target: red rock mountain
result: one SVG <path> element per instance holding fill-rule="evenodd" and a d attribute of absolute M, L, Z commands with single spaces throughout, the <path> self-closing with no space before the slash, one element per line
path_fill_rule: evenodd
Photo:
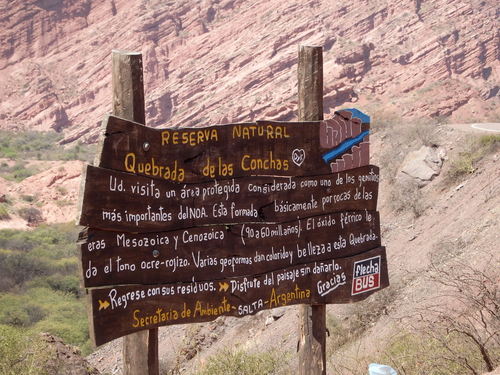
<path fill-rule="evenodd" d="M 261 119 L 294 120 L 297 112 L 297 45 L 306 44 L 324 45 L 324 100 L 326 117 L 338 108 L 356 106 L 372 116 L 374 124 L 396 118 L 411 119 L 429 117 L 457 122 L 500 121 L 499 0 L 361 0 L 357 1 L 303 0 L 0 0 L 0 129 L 54 129 L 64 134 L 64 144 L 78 140 L 95 143 L 102 117 L 111 111 L 111 49 L 122 49 L 143 52 L 147 121 L 150 126 L 196 126 Z M 379 210 L 383 218 L 383 244 L 387 245 L 392 287 L 365 316 L 379 310 L 371 328 L 350 347 L 336 352 L 328 364 L 331 373 L 344 374 L 335 370 L 349 361 L 356 370 L 380 356 L 358 358 L 375 352 L 402 328 L 395 323 L 421 309 L 423 300 L 438 302 L 440 290 L 426 279 L 433 258 L 443 263 L 446 256 L 463 256 L 473 264 L 496 264 L 498 257 L 494 244 L 499 242 L 500 195 L 498 191 L 499 161 L 498 152 L 490 155 L 458 184 L 451 183 L 438 176 L 408 202 L 394 194 L 390 177 L 381 179 Z M 163 373 L 196 369 L 208 358 L 228 348 L 247 348 L 261 352 L 281 348 L 296 359 L 297 309 L 289 308 L 237 319 L 221 319 L 199 326 L 174 325 L 160 330 L 160 356 Z M 36 196 L 44 217 L 47 222 L 68 221 L 75 217 L 81 162 L 35 161 L 27 163 L 44 171 L 17 184 L 0 178 L 0 203 L 7 197 L 16 204 L 28 206 L 22 197 Z M 374 134 L 372 159 L 389 175 L 398 169 L 406 149 L 401 146 L 416 140 L 410 127 L 409 135 Z M 103 373 L 120 373 L 122 345 L 119 339 L 100 348 L 89 359 Z M 451 162 L 472 134 L 449 127 L 438 127 L 439 143 L 451 155 L 443 165 L 443 177 L 451 167 Z M 350 306 L 328 306 L 329 312 L 341 321 L 354 314 Z M 0 228 L 27 227 L 27 222 L 11 212 L 12 219 L 0 221 Z M 395 198 L 408 206 L 403 214 L 390 206 Z"/>
<path fill-rule="evenodd" d="M 456 123 L 499 119 L 499 64 L 498 2 L 494 0 L 391 0 L 387 1 L 277 0 L 186 0 L 182 1 L 140 0 L 0 0 L 0 129 L 54 129 L 65 133 L 65 143 L 80 139 L 90 142 L 96 140 L 98 124 L 111 107 L 111 49 L 122 49 L 143 52 L 147 114 L 147 123 L 152 126 L 166 125 L 187 126 L 264 119 L 293 120 L 296 116 L 296 72 L 298 44 L 324 45 L 325 110 L 328 114 L 339 107 L 356 105 L 376 117 L 383 111 L 396 113 L 403 117 L 451 117 Z"/>

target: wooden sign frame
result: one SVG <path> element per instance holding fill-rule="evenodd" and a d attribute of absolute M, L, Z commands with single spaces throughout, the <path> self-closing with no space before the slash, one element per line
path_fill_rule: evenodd
<path fill-rule="evenodd" d="M 244 316 L 275 307 L 306 303 L 303 313 L 301 341 L 299 347 L 299 373 L 325 374 L 325 304 L 356 302 L 389 285 L 386 254 L 380 240 L 380 221 L 376 207 L 379 177 L 378 167 L 369 165 L 369 117 L 355 109 L 338 110 L 332 118 L 322 121 L 322 74 L 308 77 L 304 65 L 316 66 L 312 71 L 321 73 L 321 49 L 305 47 L 299 56 L 299 122 L 260 121 L 249 123 L 210 126 L 202 128 L 154 129 L 144 126 L 144 97 L 142 85 L 142 60 L 134 66 L 124 83 L 114 66 L 113 81 L 115 116 L 107 116 L 103 122 L 101 147 L 95 166 L 88 166 L 83 179 L 79 223 L 88 227 L 79 235 L 84 286 L 90 288 L 89 301 L 92 339 L 99 345 L 124 335 L 124 361 L 124 374 L 145 373 L 145 359 L 139 344 L 146 338 L 140 331 L 149 330 L 147 368 L 150 375 L 158 375 L 158 326 L 207 321 L 222 316 Z M 137 54 L 114 53 L 113 59 L 130 58 L 122 67 L 133 61 Z M 206 239 L 194 244 L 184 238 Z"/>

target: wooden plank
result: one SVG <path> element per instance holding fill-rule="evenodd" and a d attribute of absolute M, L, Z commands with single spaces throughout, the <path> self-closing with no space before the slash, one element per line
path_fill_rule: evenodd
<path fill-rule="evenodd" d="M 91 290 L 92 305 L 96 344 L 100 345 L 120 336 L 143 329 L 148 329 L 166 325 L 210 321 L 222 315 L 239 317 L 253 314 L 266 309 L 303 303 L 314 304 L 337 303 L 349 303 L 365 299 L 368 295 L 389 285 L 387 271 L 385 248 L 380 247 L 356 256 L 321 262 L 309 263 L 255 276 L 231 278 L 217 281 L 195 281 L 188 283 L 181 283 L 144 286 L 123 286 Z"/>
<path fill-rule="evenodd" d="M 142 54 L 134 52 L 115 50 L 112 53 L 112 96 L 113 114 L 117 116 L 137 122 L 141 124 L 145 124 L 145 109 L 142 64 Z M 124 337 L 123 342 L 123 371 L 124 375 L 148 374 L 148 357 L 155 358 L 158 363 L 158 352 L 147 353 L 147 332 L 139 332 L 129 337 Z M 96 161 L 99 162 L 99 154 Z"/>
<path fill-rule="evenodd" d="M 326 375 L 326 305 L 320 305 L 316 306 L 303 306 L 299 318 L 301 322 L 298 352 L 299 362 L 299 375 Z M 299 46 L 298 59 L 298 104 L 299 120 L 323 120 L 323 64 L 322 47 L 316 46 Z M 330 141 L 327 130 L 322 134 L 320 129 L 320 138 L 322 147 Z M 334 157 L 327 157 L 325 161 L 330 162 Z M 342 171 L 335 163 L 335 171 Z"/>
<path fill-rule="evenodd" d="M 207 224 L 231 224 L 247 222 L 274 222 L 345 210 L 376 210 L 379 174 L 378 167 L 367 166 L 335 174 L 301 177 L 248 177 L 197 184 L 174 184 L 167 181 L 157 181 L 145 177 L 89 166 L 87 169 L 84 195 L 79 224 L 101 229 L 137 232 L 148 232 L 172 230 Z"/>
<path fill-rule="evenodd" d="M 299 176 L 331 173 L 330 160 L 324 161 L 323 156 L 346 139 L 353 131 L 334 138 L 328 122 L 287 122 L 259 121 L 255 123 L 221 125 L 202 128 L 154 129 L 110 115 L 105 121 L 103 146 L 99 161 L 101 167 L 177 182 L 196 182 L 255 175 Z M 340 112 L 336 115 L 351 129 L 368 130 L 369 124 L 363 124 L 349 112 Z M 364 162 L 368 161 L 367 157 L 357 159 Z M 325 137 L 324 141 L 320 143 L 320 137 Z M 365 165 L 359 163 L 353 167 Z"/>
<path fill-rule="evenodd" d="M 159 328 L 153 328 L 148 330 L 148 365 L 149 375 L 160 375 L 158 350 L 159 348 L 159 338 L 158 340 Z"/>
<path fill-rule="evenodd" d="M 299 46 L 298 57 L 298 67 L 297 71 L 298 87 L 298 117 L 300 121 L 314 121 L 323 120 L 323 64 L 322 47 L 316 46 Z"/>
<path fill-rule="evenodd" d="M 230 226 L 219 225 L 199 227 L 176 231 L 135 234 L 88 229 L 81 237 L 85 241 L 81 246 L 84 285 L 88 288 L 110 285 L 129 284 L 148 284 L 190 281 L 195 276 L 197 280 L 215 280 L 230 277 L 264 273 L 298 264 L 349 256 L 380 246 L 380 225 L 378 212 L 371 211 L 357 212 L 343 212 L 311 217 L 280 224 L 246 224 Z"/>
<path fill-rule="evenodd" d="M 112 65 L 113 115 L 133 121 L 141 124 L 145 124 L 145 113 L 143 75 L 142 70 L 143 66 L 141 53 L 117 50 L 112 50 Z"/>

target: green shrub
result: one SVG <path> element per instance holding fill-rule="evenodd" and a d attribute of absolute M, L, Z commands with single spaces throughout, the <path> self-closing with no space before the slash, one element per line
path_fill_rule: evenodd
<path fill-rule="evenodd" d="M 36 170 L 32 168 L 28 168 L 24 162 L 16 162 L 16 164 L 11 168 L 11 172 L 10 179 L 12 179 L 17 182 L 19 182 L 37 173 L 37 170 Z"/>
<path fill-rule="evenodd" d="M 32 231 L 6 230 L 0 230 L 0 290 L 8 290 L 15 287 L 19 288 L 25 285 L 29 287 L 34 283 L 78 295 L 79 261 L 77 255 L 78 249 L 75 243 L 76 235 L 76 228 L 71 225 L 52 225 L 40 227 Z"/>
<path fill-rule="evenodd" d="M 58 207 L 64 207 L 73 205 L 73 202 L 68 200 L 58 200 L 55 202 Z"/>
<path fill-rule="evenodd" d="M 50 356 L 50 350 L 38 335 L 28 335 L 25 331 L 4 325 L 0 325 L 0 374 L 5 375 L 47 375 L 44 366 Z"/>
<path fill-rule="evenodd" d="M 228 350 L 224 351 L 210 358 L 205 366 L 197 375 L 253 375 L 257 374 L 262 375 L 278 373 L 283 370 L 287 360 L 283 353 L 279 353 L 275 351 L 271 351 L 263 353 L 253 354 L 248 353 L 241 350 L 232 351 Z"/>
<path fill-rule="evenodd" d="M 75 345 L 80 347 L 82 346 L 91 347 L 88 329 L 88 321 L 84 308 L 81 310 L 85 313 L 74 316 L 69 312 L 67 313 L 59 313 L 51 314 L 49 318 L 42 320 L 33 327 L 32 331 L 37 332 L 48 332 L 61 338 L 67 344 Z M 89 353 L 83 353 L 84 355 Z"/>
<path fill-rule="evenodd" d="M 10 218 L 10 215 L 8 210 L 5 204 L 4 203 L 0 203 L 0 220 L 6 220 Z"/>
<path fill-rule="evenodd" d="M 0 157 L 14 159 L 62 160 L 76 160 L 91 161 L 95 152 L 96 145 L 88 145 L 79 143 L 70 147 L 64 148 L 59 143 L 62 139 L 62 135 L 53 131 L 45 132 L 26 131 L 22 132 L 16 131 L 0 131 Z"/>
<path fill-rule="evenodd" d="M 79 263 L 80 263 L 79 259 L 72 257 L 66 257 L 56 260 L 52 263 L 56 272 L 64 273 L 69 274 L 75 274 L 79 269 Z"/>
<path fill-rule="evenodd" d="M 24 251 L 28 251 L 32 249 L 36 246 L 36 242 L 32 240 L 30 232 L 17 230 L 3 229 L 5 230 L 0 230 L 0 248 L 16 250 Z"/>
<path fill-rule="evenodd" d="M 7 324 L 18 327 L 23 327 L 33 332 L 47 331 L 60 337 L 67 343 L 83 347 L 85 353 L 89 353 L 91 349 L 88 330 L 85 300 L 81 298 L 78 249 L 75 243 L 78 229 L 73 224 L 63 224 L 59 225 L 43 225 L 31 231 L 11 230 L 0 230 L 0 324 Z"/>
<path fill-rule="evenodd" d="M 33 330 L 40 332 L 47 332 L 59 336 L 67 343 L 80 346 L 87 343 L 89 339 L 88 324 L 85 301 L 74 296 L 74 295 L 45 288 L 34 288 L 27 291 L 25 297 L 41 307 L 47 311 L 47 315 L 33 326 Z"/>
<path fill-rule="evenodd" d="M 453 159 L 449 173 L 450 177 L 455 180 L 465 175 L 474 173 L 475 169 L 474 165 L 475 165 L 476 160 L 474 156 L 471 152 L 460 152 L 457 158 Z"/>
<path fill-rule="evenodd" d="M 41 211 L 34 207 L 23 207 L 18 210 L 18 212 L 19 216 L 31 224 L 35 224 L 39 223 L 43 221 L 43 219 Z"/>
<path fill-rule="evenodd" d="M 434 375 L 481 374 L 488 371 L 484 365 L 480 352 L 475 345 L 468 341 L 465 337 L 454 332 L 450 332 L 439 340 L 422 333 L 403 331 L 387 339 L 377 347 L 379 353 L 369 355 L 359 352 L 352 356 L 347 356 L 343 353 L 335 358 L 330 365 L 331 373 L 340 374 L 366 375 L 369 362 L 382 363 L 393 367 L 399 375 L 415 375 L 419 374 Z"/>
<path fill-rule="evenodd" d="M 500 135 L 484 135 L 479 138 L 479 142 L 482 146 L 487 148 L 487 151 L 495 151 L 500 145 Z"/>
<path fill-rule="evenodd" d="M 19 182 L 30 176 L 34 175 L 38 171 L 35 169 L 26 167 L 26 163 L 22 161 L 18 161 L 12 166 L 10 166 L 6 163 L 2 163 L 0 166 L 0 175 L 4 178 L 8 180 Z"/>
<path fill-rule="evenodd" d="M 485 135 L 480 137 L 476 137 L 463 144 L 457 155 L 450 160 L 450 167 L 446 176 L 445 177 L 445 183 L 448 184 L 454 183 L 462 179 L 466 176 L 475 172 L 479 161 L 489 154 L 497 151 L 500 147 L 500 135 Z"/>
<path fill-rule="evenodd" d="M 42 307 L 36 304 L 31 303 L 23 296 L 8 294 L 0 296 L 0 324 L 12 325 L 19 327 L 29 327 L 41 320 L 45 317 L 46 313 Z"/>
<path fill-rule="evenodd" d="M 15 286 L 21 286 L 27 281 L 39 276 L 48 276 L 53 270 L 50 260 L 44 259 L 39 259 L 31 254 L 22 252 L 14 251 L 7 252 L 2 250 L 0 253 L 0 273 L 3 279 L 10 280 L 10 283 Z"/>
<path fill-rule="evenodd" d="M 67 224 L 47 225 L 42 225 L 31 231 L 15 230 L 5 229 L 0 231 L 0 248 L 23 251 L 34 251 L 38 257 L 44 258 L 59 259 L 66 257 L 73 257 L 79 255 L 75 244 L 78 233 L 78 227 L 71 223 Z"/>
<path fill-rule="evenodd" d="M 57 186 L 56 189 L 57 192 L 63 195 L 64 195 L 68 194 L 68 190 L 65 187 L 61 186 Z"/>
<path fill-rule="evenodd" d="M 84 300 L 75 297 L 75 295 L 42 287 L 34 287 L 21 294 L 4 294 L 0 296 L 0 324 L 5 324 L 13 326 L 26 328 L 33 332 L 47 332 L 59 336 L 67 343 L 75 345 L 86 345 L 89 341 L 88 324 L 85 304 Z"/>
<path fill-rule="evenodd" d="M 75 296 L 79 296 L 81 291 L 80 282 L 80 277 L 76 275 L 72 274 L 73 275 L 67 275 L 55 274 L 46 278 L 47 283 L 50 288 L 56 291 L 60 291 L 62 292 L 71 294 Z"/>
<path fill-rule="evenodd" d="M 21 199 L 29 203 L 33 203 L 36 199 L 36 197 L 32 195 L 23 195 L 25 194 L 21 195 Z"/>

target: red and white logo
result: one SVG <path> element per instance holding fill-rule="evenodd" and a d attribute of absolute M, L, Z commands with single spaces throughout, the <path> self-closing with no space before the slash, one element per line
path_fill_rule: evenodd
<path fill-rule="evenodd" d="M 351 295 L 361 294 L 373 290 L 378 289 L 380 286 L 381 256 L 377 256 L 371 258 L 359 261 L 354 263 L 353 273 L 352 290 Z"/>

